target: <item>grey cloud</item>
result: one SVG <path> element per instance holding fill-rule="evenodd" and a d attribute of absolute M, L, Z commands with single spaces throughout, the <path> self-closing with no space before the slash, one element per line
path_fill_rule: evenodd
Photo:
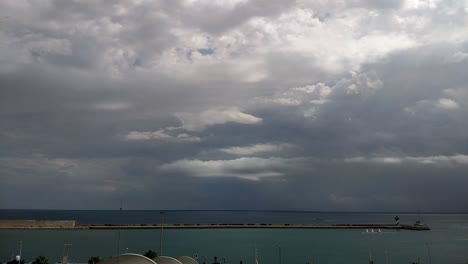
<path fill-rule="evenodd" d="M 395 8 L 397 9 L 402 7 L 404 3 L 404 0 L 394 0 L 396 1 L 390 0 L 380 0 L 376 1 L 368 0 L 359 0 L 357 1 L 350 1 L 349 5 L 352 6 L 356 5 L 354 6 L 373 8 L 380 8 L 384 9 L 391 8 Z"/>
<path fill-rule="evenodd" d="M 233 5 L 232 7 L 223 2 L 211 1 L 196 1 L 187 7 L 178 9 L 176 12 L 178 18 L 182 20 L 187 26 L 197 26 L 202 30 L 214 34 L 219 34 L 236 26 L 238 26 L 252 18 L 257 17 L 266 17 L 279 15 L 284 12 L 296 2 L 295 0 L 268 0 L 251 0 L 249 1 L 241 1 Z M 205 15 L 208 13 L 210 14 L 209 16 Z"/>
<path fill-rule="evenodd" d="M 281 176 L 263 178 L 259 181 L 246 181 L 223 177 L 211 178 L 201 178 L 168 173 L 158 174 L 157 164 L 149 165 L 151 160 L 134 159 L 125 162 L 121 169 L 127 177 L 112 177 L 114 188 L 116 180 L 122 184 L 117 190 L 107 189 L 105 182 L 96 185 L 97 181 L 85 182 L 64 178 L 60 181 L 61 187 L 54 192 L 41 195 L 36 200 L 36 204 L 45 204 L 53 208 L 61 208 L 61 204 L 51 199 L 57 194 L 67 200 L 68 204 L 77 208 L 86 208 L 92 204 L 94 208 L 106 208 L 121 197 L 125 197 L 126 204 L 133 209 L 178 208 L 188 208 L 199 209 L 202 203 L 203 208 L 218 209 L 264 209 L 307 210 L 342 210 L 349 211 L 366 209 L 378 211 L 394 210 L 403 211 L 429 210 L 442 211 L 460 210 L 468 205 L 463 202 L 464 188 L 467 183 L 464 174 L 465 169 L 460 167 L 401 166 L 370 164 L 346 164 L 334 161 L 326 161 L 314 159 L 307 160 L 308 168 L 292 166 L 285 175 Z M 18 192 L 34 195 L 38 193 L 28 184 L 19 185 L 10 179 L 3 187 L 2 194 L 5 198 L 14 197 L 20 207 L 26 208 L 31 201 L 28 195 L 17 196 Z M 52 174 L 50 178 L 27 178 L 33 182 L 39 180 L 45 183 L 57 182 Z M 145 187 L 132 185 L 136 178 L 145 182 Z M 85 193 L 79 202 L 71 197 Z M 92 185 L 101 189 L 97 192 L 92 190 Z M 96 204 L 93 199 L 101 200 L 102 204 Z M 161 200 L 160 195 L 169 197 Z M 2 166 L 4 174 L 6 166 Z M 355 188 L 357 183 L 360 188 Z M 5 207 L 9 204 L 1 204 Z M 167 208 L 167 204 L 173 205 Z"/>
<path fill-rule="evenodd" d="M 263 153 L 273 153 L 277 154 L 279 152 L 286 151 L 286 149 L 293 148 L 294 146 L 290 144 L 273 144 L 269 143 L 271 144 L 258 144 L 246 146 L 239 146 L 219 149 L 219 151 L 221 151 L 230 154 L 244 156 L 257 155 Z"/>
<path fill-rule="evenodd" d="M 108 1 L 91 3 L 75 2 L 51 1 L 49 5 L 42 5 L 37 2 L 28 2 L 23 16 L 9 16 L 2 31 L 7 33 L 3 40 L 11 45 L 11 50 L 16 50 L 23 60 L 9 61 L 9 63 L 28 63 L 32 61 L 42 62 L 60 67 L 74 67 L 82 69 L 93 68 L 110 72 L 116 74 L 142 64 L 150 63 L 153 57 L 177 41 L 169 31 L 169 23 L 160 12 L 157 3 L 142 3 L 138 4 L 128 1 L 112 2 Z M 5 8 L 11 12 L 17 11 L 18 7 L 6 4 Z"/>
<path fill-rule="evenodd" d="M 214 2 L 189 5 L 181 1 L 151 2 L 137 6 L 130 1 L 102 2 L 85 5 L 80 2 L 53 1 L 47 6 L 34 2 L 20 15 L 1 20 L 0 46 L 0 208 L 110 208 L 121 198 L 133 209 L 243 209 L 407 211 L 467 211 L 465 199 L 468 116 L 467 41 L 464 6 L 454 1 L 439 2 L 437 7 L 405 7 L 398 1 L 353 1 L 349 3 L 322 1 L 308 3 L 251 1 L 230 6 L 217 6 Z M 19 13 L 15 0 L 1 4 L 0 13 Z M 61 185 L 44 193 L 39 191 L 52 185 Z M 321 13 L 329 15 L 324 19 L 316 19 Z"/>

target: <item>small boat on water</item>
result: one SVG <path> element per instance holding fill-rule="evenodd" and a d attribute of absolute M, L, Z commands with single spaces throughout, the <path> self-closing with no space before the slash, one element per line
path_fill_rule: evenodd
<path fill-rule="evenodd" d="M 419 227 L 427 227 L 427 225 L 419 220 L 417 220 L 414 225 L 414 226 Z"/>

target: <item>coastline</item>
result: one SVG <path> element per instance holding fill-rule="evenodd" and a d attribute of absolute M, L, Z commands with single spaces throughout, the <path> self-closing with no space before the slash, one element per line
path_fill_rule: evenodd
<path fill-rule="evenodd" d="M 168 229 L 212 229 L 235 228 L 257 228 L 292 229 L 381 229 L 404 230 L 430 230 L 430 228 L 426 226 L 404 225 L 378 224 L 292 224 L 287 223 L 281 224 L 257 223 L 245 223 L 231 224 L 215 223 L 193 224 L 163 224 L 163 228 Z M 51 221 L 45 220 L 0 220 L 0 229 L 77 229 L 81 230 L 86 229 L 160 229 L 162 225 L 158 224 L 81 224 L 74 220 L 55 220 Z"/>

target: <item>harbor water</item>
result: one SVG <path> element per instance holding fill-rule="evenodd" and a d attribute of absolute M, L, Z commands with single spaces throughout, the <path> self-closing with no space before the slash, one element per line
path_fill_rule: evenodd
<path fill-rule="evenodd" d="M 394 216 L 399 215 L 401 224 L 411 224 L 418 220 L 422 220 L 431 227 L 431 231 L 383 230 L 347 229 L 183 229 L 165 229 L 163 233 L 163 255 L 174 256 L 186 255 L 198 258 L 199 263 L 211 263 L 215 255 L 226 263 L 254 263 L 255 248 L 257 249 L 259 263 L 325 263 L 329 264 L 348 263 L 368 263 L 370 250 L 376 263 L 412 263 L 419 258 L 421 263 L 457 263 L 464 264 L 468 262 L 468 214 L 415 214 L 381 213 L 340 213 L 294 212 L 240 211 L 164 211 L 164 223 L 315 223 L 330 224 L 357 223 L 388 224 L 394 222 Z M 19 252 L 20 241 L 22 241 L 22 255 L 26 262 L 32 261 L 35 256 L 43 255 L 49 258 L 49 263 L 59 262 L 62 257 L 64 244 L 71 244 L 69 256 L 72 263 L 84 263 L 92 256 L 99 256 L 103 258 L 125 252 L 141 254 L 150 249 L 160 252 L 160 229 L 83 230 L 0 229 L 0 262 L 6 262 Z M 159 223 L 161 219 L 160 211 L 92 211 L 0 210 L 0 219 L 73 220 L 84 224 L 103 223 L 114 224 L 121 223 L 142 224 Z"/>

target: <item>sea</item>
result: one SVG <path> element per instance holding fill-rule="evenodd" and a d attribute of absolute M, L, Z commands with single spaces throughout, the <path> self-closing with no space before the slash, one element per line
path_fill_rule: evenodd
<path fill-rule="evenodd" d="M 84 224 L 159 224 L 162 216 L 164 223 L 194 223 L 271 223 L 292 224 L 309 223 L 332 224 L 360 223 L 377 224 L 393 224 L 397 215 L 401 224 L 411 224 L 421 220 L 430 227 L 431 231 L 390 230 L 342 229 L 208 229 L 163 229 L 162 256 L 190 256 L 197 259 L 199 263 L 212 263 L 215 256 L 223 263 L 233 263 L 254 264 L 256 254 L 259 264 L 311 264 L 355 264 L 368 263 L 371 254 L 375 264 L 410 264 L 419 260 L 419 264 L 468 264 L 468 214 L 390 213 L 354 213 L 279 211 L 190 211 L 166 210 L 161 216 L 160 211 L 116 210 L 0 210 L 0 219 L 74 220 Z M 21 229 L 0 229 L 0 262 L 5 263 L 18 254 L 21 246 L 21 255 L 26 262 L 30 262 L 40 255 L 46 256 L 51 264 L 60 262 L 64 253 L 67 252 L 71 263 L 86 263 L 93 256 L 98 256 L 102 259 L 125 252 L 142 254 L 151 249 L 159 253 L 161 233 L 160 229 L 147 229 L 131 230 L 127 229 L 95 230 L 53 230 Z"/>

